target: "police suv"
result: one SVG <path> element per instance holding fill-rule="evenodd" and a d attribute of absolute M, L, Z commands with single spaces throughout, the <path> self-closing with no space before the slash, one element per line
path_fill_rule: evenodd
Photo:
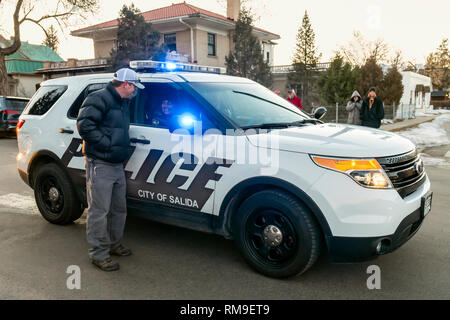
<path fill-rule="evenodd" d="M 321 251 L 327 250 L 333 262 L 352 262 L 365 261 L 390 252 L 401 246 L 416 233 L 431 208 L 430 182 L 414 143 L 393 133 L 352 125 L 322 123 L 319 114 L 308 115 L 263 86 L 244 78 L 221 75 L 222 69 L 181 64 L 134 61 L 129 65 L 136 69 L 144 87 L 129 103 L 131 152 L 124 166 L 127 179 L 127 198 L 128 212 L 153 220 L 220 235 L 234 240 L 248 263 L 259 272 L 272 277 L 286 277 L 304 272 L 314 264 Z M 105 87 L 112 78 L 112 74 L 97 74 L 54 79 L 43 82 L 20 117 L 17 128 L 19 153 L 17 163 L 20 176 L 34 191 L 36 203 L 43 217 L 51 223 L 66 224 L 78 219 L 86 207 L 84 159 L 82 153 L 82 141 L 76 129 L 76 120 L 80 106 L 88 94 Z"/>

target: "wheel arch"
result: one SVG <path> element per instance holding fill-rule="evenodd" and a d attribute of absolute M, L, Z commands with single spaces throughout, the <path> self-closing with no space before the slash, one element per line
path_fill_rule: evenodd
<path fill-rule="evenodd" d="M 319 207 L 305 192 L 296 186 L 290 183 L 280 179 L 272 177 L 256 177 L 242 181 L 231 189 L 227 194 L 222 202 L 220 209 L 218 218 L 213 226 L 217 233 L 221 234 L 227 238 L 232 238 L 232 230 L 231 225 L 233 216 L 239 207 L 245 199 L 259 191 L 270 189 L 277 189 L 288 193 L 303 203 L 312 213 L 313 217 L 319 225 L 324 237 L 332 236 L 332 232 L 326 219 Z"/>

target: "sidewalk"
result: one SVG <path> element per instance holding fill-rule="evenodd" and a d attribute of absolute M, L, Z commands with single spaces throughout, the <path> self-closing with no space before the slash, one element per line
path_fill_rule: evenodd
<path fill-rule="evenodd" d="M 422 116 L 417 117 L 413 119 L 409 119 L 401 121 L 396 122 L 391 124 L 385 124 L 381 125 L 380 129 L 383 130 L 390 131 L 392 132 L 405 130 L 410 128 L 415 127 L 422 123 L 433 121 L 435 118 L 439 116 L 439 113 L 438 115 Z"/>

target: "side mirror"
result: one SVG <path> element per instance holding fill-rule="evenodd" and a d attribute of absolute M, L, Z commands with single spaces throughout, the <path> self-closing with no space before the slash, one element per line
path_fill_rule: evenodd
<path fill-rule="evenodd" d="M 318 108 L 313 112 L 313 116 L 314 118 L 319 120 L 323 118 L 325 115 L 327 111 L 328 110 L 324 107 L 320 107 Z"/>

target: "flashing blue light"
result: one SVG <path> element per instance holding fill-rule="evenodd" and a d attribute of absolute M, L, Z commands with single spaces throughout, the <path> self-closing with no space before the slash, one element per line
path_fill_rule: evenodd
<path fill-rule="evenodd" d="M 176 69 L 177 67 L 178 66 L 174 63 L 169 62 L 167 63 L 166 64 L 166 69 L 171 71 Z"/>
<path fill-rule="evenodd" d="M 185 127 L 191 127 L 193 125 L 194 119 L 190 116 L 183 116 L 181 119 L 181 124 Z"/>

